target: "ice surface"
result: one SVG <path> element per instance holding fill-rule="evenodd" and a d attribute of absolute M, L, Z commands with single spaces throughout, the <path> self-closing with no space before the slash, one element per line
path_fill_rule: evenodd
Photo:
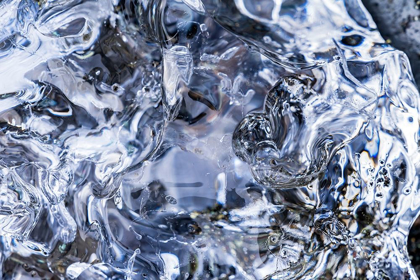
<path fill-rule="evenodd" d="M 417 279 L 406 250 L 407 237 L 420 209 L 419 184 L 419 95 L 406 55 L 384 42 L 371 18 L 359 0 L 265 0 L 261 1 L 241 0 L 47 0 L 0 0 L 0 257 L 3 279 L 335 279 Z"/>

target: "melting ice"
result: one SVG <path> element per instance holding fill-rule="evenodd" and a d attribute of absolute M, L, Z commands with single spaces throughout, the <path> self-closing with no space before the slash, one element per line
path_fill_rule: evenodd
<path fill-rule="evenodd" d="M 359 0 L 262 0 L 100 0 L 1 0 L 0 9 L 0 256 L 3 279 L 370 279 L 417 279 L 406 249 L 408 233 L 419 212 L 419 96 L 406 55 L 385 43 L 371 18 Z"/>

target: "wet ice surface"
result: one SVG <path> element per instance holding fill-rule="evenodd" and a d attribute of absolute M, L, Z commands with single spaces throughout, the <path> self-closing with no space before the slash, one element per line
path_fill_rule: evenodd
<path fill-rule="evenodd" d="M 3 279 L 377 279 L 417 279 L 405 247 L 410 228 L 419 211 L 419 95 L 405 54 L 385 44 L 371 18 L 359 1 L 305 0 L 301 1 L 191 0 L 62 1 L 2 0 L 0 4 L 0 193 L 0 243 Z"/>

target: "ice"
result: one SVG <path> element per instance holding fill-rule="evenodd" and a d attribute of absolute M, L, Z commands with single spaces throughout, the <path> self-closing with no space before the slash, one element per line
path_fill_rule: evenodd
<path fill-rule="evenodd" d="M 1 220 L 1 227 L 0 231 L 2 235 L 9 235 L 19 240 L 27 238 L 33 228 L 38 221 L 40 209 L 42 206 L 39 196 L 33 186 L 27 184 L 18 176 L 14 170 L 8 170 L 7 168 L 3 168 L 2 170 L 0 202 Z"/>
<path fill-rule="evenodd" d="M 91 266 L 90 264 L 77 262 L 72 264 L 67 268 L 66 275 L 68 277 L 71 279 L 77 279 L 82 272 L 87 269 Z"/>
<path fill-rule="evenodd" d="M 169 49 L 164 49 L 163 54 L 163 69 L 165 69 L 163 73 L 163 86 L 165 102 L 169 108 L 173 107 L 179 103 L 182 96 L 181 94 L 183 85 L 181 83 L 183 82 L 184 85 L 189 83 L 192 75 L 193 67 L 193 60 L 191 55 L 187 47 L 181 46 L 175 46 Z M 169 115 L 174 114 L 174 112 L 170 112 Z"/>
<path fill-rule="evenodd" d="M 3 0 L 0 4 L 0 253 L 2 279 L 377 279 L 418 279 L 407 254 L 407 238 L 419 211 L 419 95 L 406 55 L 386 43 L 360 1 L 304 0 L 223 1 L 209 0 L 87 0 L 13 1 Z"/>
<path fill-rule="evenodd" d="M 323 172 L 335 153 L 357 136 L 363 126 L 368 124 L 370 115 L 366 108 L 375 101 L 374 92 L 362 84 L 336 75 L 340 62 L 336 62 L 312 71 L 308 76 L 301 79 L 290 77 L 281 78 L 268 94 L 265 101 L 263 113 L 252 113 L 244 118 L 235 131 L 233 142 L 234 149 L 237 156 L 252 165 L 254 175 L 257 181 L 268 186 L 293 187 L 306 184 Z M 328 80 L 317 80 L 316 77 L 329 76 Z"/>

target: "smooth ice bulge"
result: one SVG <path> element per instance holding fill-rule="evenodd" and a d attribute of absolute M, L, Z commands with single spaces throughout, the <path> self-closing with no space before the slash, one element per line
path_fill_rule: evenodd
<path fill-rule="evenodd" d="M 0 256 L 3 279 L 267 279 L 417 279 L 406 250 L 407 237 L 420 209 L 418 194 L 420 157 L 419 148 L 419 96 L 406 55 L 386 44 L 360 1 L 309 0 L 305 1 L 197 0 L 141 0 L 67 1 L 0 0 Z"/>

